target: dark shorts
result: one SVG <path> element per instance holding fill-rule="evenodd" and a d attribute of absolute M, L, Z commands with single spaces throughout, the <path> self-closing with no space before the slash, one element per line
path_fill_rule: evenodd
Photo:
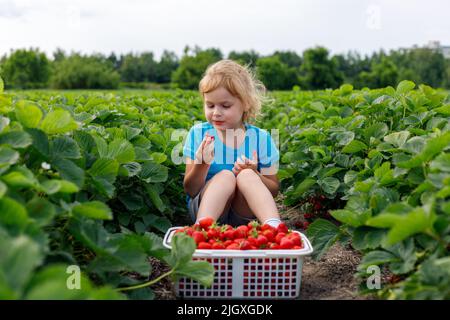
<path fill-rule="evenodd" d="M 256 217 L 252 218 L 243 217 L 235 212 L 230 205 L 230 209 L 218 219 L 218 224 L 228 224 L 234 227 L 241 225 L 245 225 L 252 221 L 256 220 Z M 195 223 L 197 214 L 199 208 L 200 202 L 200 196 L 202 192 L 204 187 L 203 187 L 197 195 L 193 198 L 189 200 L 188 207 L 189 214 L 194 224 Z"/>

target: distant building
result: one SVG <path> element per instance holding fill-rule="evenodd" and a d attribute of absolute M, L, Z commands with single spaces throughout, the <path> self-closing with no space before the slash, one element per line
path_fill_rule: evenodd
<path fill-rule="evenodd" d="M 444 56 L 446 59 L 450 59 L 450 46 L 442 46 L 440 43 L 440 41 L 429 41 L 429 43 L 424 47 L 427 48 L 441 51 Z"/>

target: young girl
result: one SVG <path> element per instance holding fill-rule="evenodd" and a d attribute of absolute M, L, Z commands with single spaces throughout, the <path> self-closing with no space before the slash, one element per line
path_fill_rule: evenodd
<path fill-rule="evenodd" d="M 269 133 L 248 123 L 258 115 L 264 98 L 265 87 L 254 75 L 248 67 L 244 67 L 231 60 L 222 60 L 208 67 L 198 87 L 204 102 L 204 113 L 207 121 L 193 126 L 189 132 L 183 150 L 186 166 L 184 189 L 187 194 L 187 204 L 190 216 L 194 222 L 199 222 L 202 218 L 211 217 L 220 223 L 235 226 L 245 224 L 257 218 L 260 223 L 266 223 L 276 227 L 281 221 L 274 199 L 280 189 L 277 175 L 279 152 Z"/>

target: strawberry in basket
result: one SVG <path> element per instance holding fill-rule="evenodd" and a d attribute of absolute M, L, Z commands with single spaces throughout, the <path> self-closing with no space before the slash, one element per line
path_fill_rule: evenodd
<path fill-rule="evenodd" d="M 282 223 L 276 228 L 266 224 L 260 225 L 257 221 L 253 221 L 246 225 L 242 225 L 235 228 L 229 225 L 218 225 L 210 216 L 202 219 L 197 223 L 191 226 L 186 226 L 177 230 L 175 234 L 183 233 L 192 237 L 197 245 L 197 249 L 256 250 L 266 249 L 264 250 L 292 249 L 297 250 L 303 248 L 302 240 L 299 233 L 288 229 L 286 225 Z"/>

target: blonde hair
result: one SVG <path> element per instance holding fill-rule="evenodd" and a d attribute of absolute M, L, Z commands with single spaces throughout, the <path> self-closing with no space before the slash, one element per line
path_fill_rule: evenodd
<path fill-rule="evenodd" d="M 199 91 L 204 100 L 204 94 L 213 91 L 219 87 L 223 87 L 229 91 L 233 96 L 238 98 L 243 104 L 245 110 L 242 120 L 246 122 L 254 120 L 260 115 L 262 106 L 268 99 L 266 95 L 266 88 L 262 82 L 258 80 L 254 71 L 247 65 L 243 66 L 232 60 L 225 59 L 217 62 L 209 66 L 205 72 L 199 84 Z"/>

